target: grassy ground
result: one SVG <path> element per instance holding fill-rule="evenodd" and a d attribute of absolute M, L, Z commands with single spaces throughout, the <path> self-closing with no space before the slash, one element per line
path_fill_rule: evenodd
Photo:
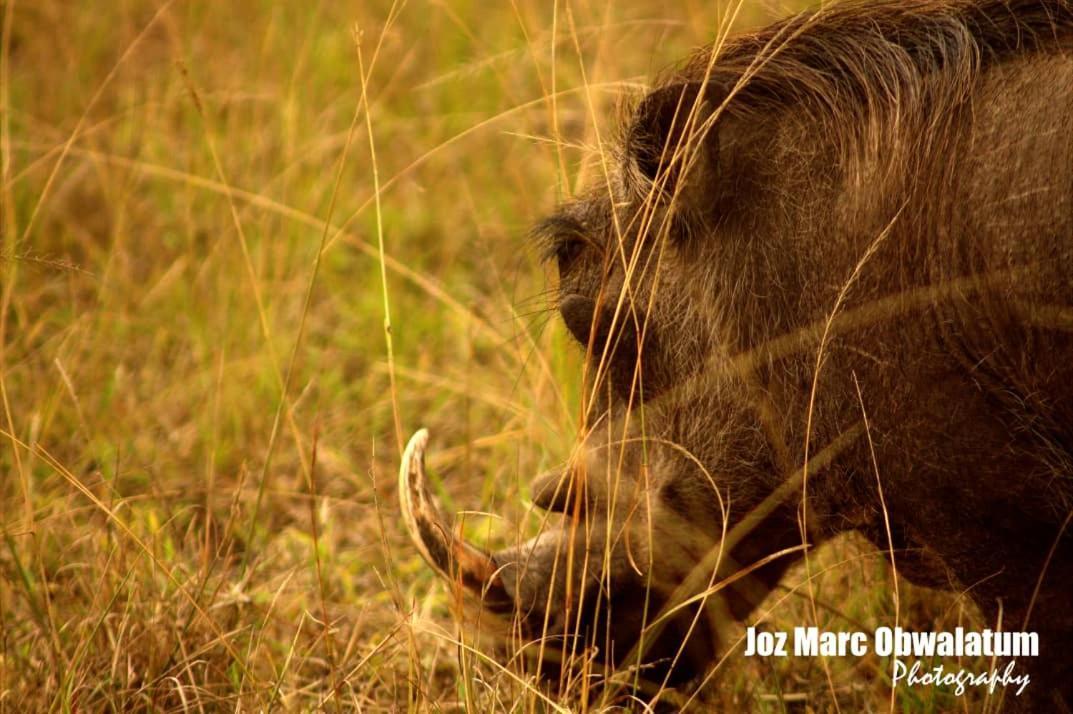
<path fill-rule="evenodd" d="M 539 2 L 301 3 L 128 0 L 106 3 L 7 0 L 2 7 L 2 244 L 0 248 L 0 501 L 0 709 L 7 711 L 285 709 L 545 710 L 536 688 L 489 663 L 459 656 L 446 591 L 423 566 L 399 524 L 393 484 L 401 439 L 419 426 L 429 426 L 446 509 L 496 513 L 468 519 L 473 532 L 500 544 L 531 528 L 523 515 L 529 477 L 561 460 L 573 442 L 582 360 L 548 310 L 551 281 L 525 237 L 528 225 L 594 174 L 591 158 L 646 80 L 713 36 L 726 8 L 706 2 L 571 3 L 569 11 Z M 713 706 L 766 710 L 886 710 L 890 704 L 886 662 L 873 659 L 832 661 L 830 680 L 816 662 L 731 660 L 698 700 Z M 881 557 L 847 541 L 827 549 L 820 560 L 831 567 L 816 589 L 832 629 L 868 629 L 893 621 L 892 585 Z M 967 618 L 962 603 L 902 586 L 901 622 L 931 628 Z M 970 708 L 938 690 L 898 691 L 896 709 L 923 712 Z M 772 627 L 801 623 L 800 596 L 779 592 Z M 788 5 L 757 3 L 741 11 L 743 27 L 786 12 Z"/>

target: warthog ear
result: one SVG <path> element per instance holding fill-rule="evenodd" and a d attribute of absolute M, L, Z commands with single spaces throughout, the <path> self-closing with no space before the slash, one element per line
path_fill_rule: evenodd
<path fill-rule="evenodd" d="M 776 122 L 772 116 L 765 121 L 754 120 L 755 113 L 744 109 L 733 96 L 735 89 L 712 82 L 683 82 L 665 86 L 650 93 L 636 109 L 627 140 L 627 153 L 635 171 L 654 186 L 658 196 L 675 197 L 676 204 L 690 215 L 725 223 L 741 215 L 742 210 L 756 204 L 755 192 L 763 177 L 758 172 L 766 162 Z"/>
<path fill-rule="evenodd" d="M 711 90 L 697 81 L 673 84 L 657 89 L 646 96 L 635 111 L 627 142 L 628 153 L 640 174 L 667 195 L 675 193 L 683 176 L 688 176 L 691 183 L 699 176 L 699 180 L 712 169 L 712 160 L 718 153 L 718 136 L 710 121 L 715 107 L 710 97 Z"/>

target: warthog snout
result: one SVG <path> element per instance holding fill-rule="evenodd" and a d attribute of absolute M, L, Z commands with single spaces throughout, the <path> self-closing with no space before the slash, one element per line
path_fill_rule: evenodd
<path fill-rule="evenodd" d="M 424 460 L 429 435 L 423 430 L 415 434 L 405 452 L 399 477 L 404 521 L 421 554 L 442 577 L 460 586 L 488 612 L 511 617 L 522 637 L 522 650 L 540 660 L 539 670 L 544 677 L 556 678 L 567 661 L 571 670 L 589 669 L 580 664 L 589 658 L 599 666 L 617 668 L 640 664 L 642 676 L 650 681 L 675 683 L 699 673 L 713 658 L 717 645 L 712 621 L 698 615 L 698 603 L 667 611 L 668 599 L 709 543 L 682 528 L 680 519 L 660 518 L 660 500 L 641 480 L 629 455 L 609 457 L 611 447 L 588 449 L 575 467 L 540 477 L 534 488 L 534 503 L 562 522 L 524 543 L 492 553 L 462 540 L 440 514 L 426 488 Z"/>

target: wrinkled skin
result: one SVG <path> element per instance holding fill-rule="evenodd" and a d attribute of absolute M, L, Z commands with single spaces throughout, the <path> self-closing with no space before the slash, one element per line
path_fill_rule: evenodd
<path fill-rule="evenodd" d="M 487 590 L 519 614 L 531 637 L 577 635 L 606 665 L 631 665 L 639 631 L 666 607 L 750 567 L 698 610 L 696 603 L 647 633 L 641 661 L 645 678 L 678 682 L 702 675 L 721 650 L 720 623 L 746 617 L 807 543 L 855 529 L 895 555 L 899 574 L 919 583 L 968 591 L 991 622 L 1041 632 L 1042 657 L 1017 663 L 1031 672 L 1034 685 L 1008 709 L 1058 709 L 1073 704 L 1073 673 L 1065 649 L 1073 638 L 1073 528 L 1067 527 L 1073 500 L 1073 64 L 1073 9 L 1056 1 L 1008 6 L 986 1 L 964 16 L 936 13 L 945 3 L 888 4 L 831 11 L 742 89 L 739 70 L 779 29 L 734 44 L 711 66 L 705 54 L 642 100 L 631 121 L 616 172 L 606 184 L 562 208 L 538 229 L 559 272 L 559 311 L 568 330 L 589 356 L 590 430 L 570 464 L 533 486 L 537 505 L 568 517 L 530 542 L 489 556 L 497 574 Z M 852 31 L 873 65 L 844 64 L 816 51 Z M 1028 26 L 1038 46 L 1007 41 Z M 810 466 L 806 492 L 798 477 L 806 457 Z"/>

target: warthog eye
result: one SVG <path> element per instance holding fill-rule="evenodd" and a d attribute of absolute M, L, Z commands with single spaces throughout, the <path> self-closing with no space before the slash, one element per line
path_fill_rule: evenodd
<path fill-rule="evenodd" d="M 587 245 L 593 245 L 584 225 L 577 219 L 563 212 L 561 212 L 544 219 L 534 228 L 533 233 L 536 238 L 543 246 L 543 256 L 546 261 L 555 257 L 560 276 L 571 268 Z"/>
<path fill-rule="evenodd" d="M 557 244 L 555 248 L 555 254 L 560 275 L 564 274 L 575 262 L 586 244 L 581 239 L 572 237 L 566 237 Z"/>

